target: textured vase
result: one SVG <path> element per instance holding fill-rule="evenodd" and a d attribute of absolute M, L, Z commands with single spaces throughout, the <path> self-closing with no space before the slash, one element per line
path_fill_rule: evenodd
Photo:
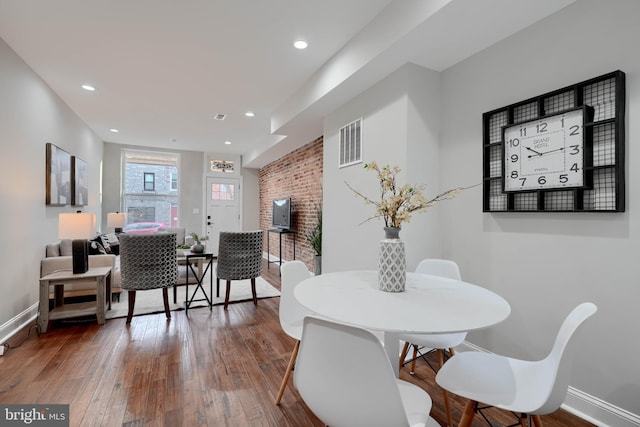
<path fill-rule="evenodd" d="M 197 243 L 191 248 L 191 252 L 194 253 L 203 253 L 205 248 L 203 244 Z"/>
<path fill-rule="evenodd" d="M 404 292 L 406 281 L 406 260 L 404 244 L 399 238 L 399 228 L 385 227 L 385 239 L 381 239 L 379 253 L 379 264 L 378 275 L 379 289 L 386 292 Z"/>

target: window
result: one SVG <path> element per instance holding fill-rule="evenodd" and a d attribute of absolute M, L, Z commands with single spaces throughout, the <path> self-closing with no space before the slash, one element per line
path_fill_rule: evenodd
<path fill-rule="evenodd" d="M 155 174 L 153 173 L 149 173 L 145 172 L 144 175 L 144 191 L 155 191 Z"/>
<path fill-rule="evenodd" d="M 170 227 L 177 227 L 179 223 L 179 184 L 179 163 L 180 157 L 177 153 L 122 149 L 122 168 L 123 172 L 122 189 L 122 202 L 121 211 L 128 213 L 127 223 L 146 222 L 161 222 Z"/>
<path fill-rule="evenodd" d="M 339 167 L 343 167 L 362 162 L 361 132 L 362 124 L 362 119 L 357 120 L 348 124 L 340 129 L 339 134 L 339 150 L 340 154 L 339 163 Z"/>
<path fill-rule="evenodd" d="M 220 184 L 216 183 L 211 185 L 211 200 L 222 200 L 233 201 L 235 198 L 235 189 L 233 184 Z"/>
<path fill-rule="evenodd" d="M 227 173 L 233 173 L 235 170 L 235 162 L 228 160 L 210 160 L 209 165 L 210 171 L 214 172 Z"/>
<path fill-rule="evenodd" d="M 170 180 L 171 180 L 170 185 L 170 189 L 173 191 L 177 191 L 178 189 L 178 178 L 177 173 L 171 173 Z"/>

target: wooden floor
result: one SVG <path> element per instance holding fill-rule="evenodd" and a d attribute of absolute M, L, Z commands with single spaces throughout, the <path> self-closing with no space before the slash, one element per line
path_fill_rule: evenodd
<path fill-rule="evenodd" d="M 101 326 L 93 322 L 72 322 L 51 324 L 48 333 L 37 335 L 34 325 L 28 338 L 26 332 L 13 337 L 9 344 L 13 346 L 0 360 L 0 403 L 43 404 L 70 404 L 70 426 L 77 426 L 298 426 L 324 426 L 306 407 L 290 382 L 280 406 L 275 405 L 274 400 L 294 342 L 280 328 L 278 317 L 279 298 L 260 299 L 257 309 L 249 302 L 230 304 L 227 313 L 219 306 L 189 310 L 188 318 L 184 311 L 173 312 L 170 322 L 161 314 L 135 317 L 128 328 L 124 319 L 114 319 Z M 433 398 L 432 417 L 444 426 L 442 392 L 434 384 L 434 374 L 424 361 L 419 361 L 415 376 L 409 375 L 406 366 L 401 372 L 401 377 L 426 389 Z M 593 425 L 561 410 L 541 418 L 546 427 Z M 489 414 L 494 425 L 510 425 L 515 420 L 501 412 L 493 410 Z M 274 265 L 268 271 L 265 265 L 263 277 L 279 288 L 279 279 Z M 458 421 L 465 401 L 453 395 L 454 421 Z M 473 426 L 488 425 L 478 415 Z"/>

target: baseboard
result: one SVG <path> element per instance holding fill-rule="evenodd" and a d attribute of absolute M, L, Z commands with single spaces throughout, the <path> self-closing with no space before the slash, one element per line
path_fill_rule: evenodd
<path fill-rule="evenodd" d="M 2 325 L 0 325 L 0 343 L 4 343 L 21 330 L 37 319 L 38 311 L 38 304 L 37 302 Z"/>
<path fill-rule="evenodd" d="M 640 427 L 640 415 L 632 413 L 575 388 L 570 386 L 565 401 L 562 405 L 562 409 L 573 414 L 578 417 L 594 424 L 600 427 Z M 464 351 L 478 351 L 487 352 L 489 351 L 466 341 L 458 347 Z"/>

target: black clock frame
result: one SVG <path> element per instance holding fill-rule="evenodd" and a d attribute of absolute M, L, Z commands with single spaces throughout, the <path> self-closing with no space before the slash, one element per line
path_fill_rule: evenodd
<path fill-rule="evenodd" d="M 483 212 L 625 212 L 625 74 L 620 70 L 491 111 L 483 113 Z M 504 147 L 503 134 L 505 127 L 563 113 L 581 107 L 585 108 L 584 136 L 585 140 L 585 188 L 547 189 L 505 193 L 503 186 Z"/>

